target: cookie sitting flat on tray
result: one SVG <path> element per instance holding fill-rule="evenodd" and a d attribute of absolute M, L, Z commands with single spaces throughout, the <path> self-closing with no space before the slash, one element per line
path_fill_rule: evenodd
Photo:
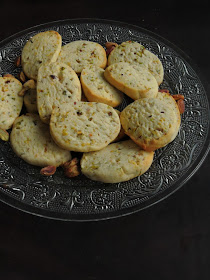
<path fill-rule="evenodd" d="M 170 94 L 166 93 L 158 92 L 157 98 L 144 98 L 137 100 L 130 104 L 121 112 L 120 117 L 121 123 L 124 130 L 127 135 L 137 144 L 143 149 L 149 151 L 153 151 L 160 148 L 165 146 L 174 140 L 174 139 L 178 133 L 181 121 L 180 117 L 180 113 L 176 102 Z"/>
<path fill-rule="evenodd" d="M 79 152 L 87 152 L 99 150 L 106 146 L 116 138 L 120 131 L 121 126 L 119 117 L 115 110 L 112 107 L 105 104 L 93 102 L 83 102 L 74 102 L 72 106 L 70 106 L 67 104 L 63 104 L 53 109 L 50 121 L 50 131 L 53 138 L 56 143 L 61 147 L 67 150 Z"/>
<path fill-rule="evenodd" d="M 88 100 L 88 101 L 95 102 L 99 102 L 104 103 L 113 107 L 116 107 L 121 104 L 121 103 L 123 99 L 123 93 L 114 87 L 109 83 L 107 81 L 104 77 L 104 72 L 105 70 L 99 67 L 95 66 L 91 66 L 83 69 L 80 78 L 82 86 L 84 93 Z"/>
<path fill-rule="evenodd" d="M 154 152 L 148 152 L 143 150 L 131 140 L 127 140 L 116 143 L 111 144 L 99 151 L 87 153 L 84 153 L 81 162 L 81 170 L 84 175 L 93 180 L 108 183 L 117 183 L 129 180 L 141 175 L 147 171 L 151 165 L 153 160 Z"/>
<path fill-rule="evenodd" d="M 148 70 L 148 69 L 141 65 L 134 65 L 124 62 L 120 62 L 118 63 L 112 64 L 105 69 L 104 76 L 107 81 L 115 87 L 130 97 L 135 100 L 140 98 L 149 97 L 156 97 L 158 90 L 158 85 L 156 80 L 152 74 Z"/>
<path fill-rule="evenodd" d="M 21 56 L 21 63 L 23 70 L 27 77 L 36 80 L 37 78 L 38 70 L 43 63 L 50 62 L 55 62 L 60 52 L 62 43 L 62 39 L 59 33 L 55 31 L 47 31 L 36 34 L 33 37 L 29 39 L 23 48 Z"/>
<path fill-rule="evenodd" d="M 57 106 L 63 103 L 67 103 L 69 104 L 75 101 L 81 101 L 81 85 L 79 79 L 77 75 L 73 69 L 67 65 L 63 63 L 59 63 L 55 62 L 56 63 L 43 64 L 40 68 L 38 72 L 37 89 L 37 102 L 38 110 L 41 120 L 46 123 L 50 123 L 50 118 L 53 106 Z"/>
<path fill-rule="evenodd" d="M 74 41 L 63 46 L 62 46 L 58 61 L 61 62 L 65 63 L 73 68 L 75 72 L 79 74 L 83 69 L 85 67 L 90 65 L 94 65 L 98 66 L 104 69 L 107 63 L 107 59 L 105 49 L 99 44 L 95 42 L 82 40 L 78 40 L 80 41 Z"/>
<path fill-rule="evenodd" d="M 116 47 L 114 49 L 110 54 L 108 58 L 108 65 L 109 65 L 120 62 L 126 62 L 131 64 L 140 65 L 144 65 L 156 79 L 159 85 L 162 83 L 164 74 L 163 66 L 159 58 L 154 54 L 148 50 L 142 45 L 137 42 L 131 41 L 127 41 L 122 43 Z"/>
<path fill-rule="evenodd" d="M 71 153 L 68 151 L 62 149 L 55 144 L 50 135 L 49 126 L 42 122 L 37 114 L 27 114 L 19 117 L 15 120 L 10 137 L 11 145 L 14 152 L 21 158 L 30 164 L 43 167 L 44 166 L 50 166 L 48 165 L 58 166 L 62 164 L 71 159 Z"/>
<path fill-rule="evenodd" d="M 22 85 L 20 81 L 15 78 L 9 77 L 0 77 L 0 128 L 6 130 L 10 128 L 15 120 L 19 115 L 21 111 L 23 103 L 23 97 L 17 95 L 22 90 Z"/>

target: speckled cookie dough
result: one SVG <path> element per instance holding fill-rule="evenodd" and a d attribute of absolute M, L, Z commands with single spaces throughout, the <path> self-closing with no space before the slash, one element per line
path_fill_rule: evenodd
<path fill-rule="evenodd" d="M 33 37 L 29 39 L 23 48 L 21 58 L 21 64 L 23 68 L 23 70 L 27 77 L 36 80 L 37 78 L 38 70 L 43 63 L 50 62 L 55 62 L 60 52 L 62 43 L 62 39 L 59 33 L 55 31 L 46 31 L 37 34 L 33 36 Z"/>
<path fill-rule="evenodd" d="M 116 143 L 111 144 L 101 150 L 96 152 L 84 153 L 81 162 L 81 170 L 84 175 L 91 179 L 96 181 L 100 181 L 106 183 L 117 183 L 129 180 L 141 175 L 147 171 L 151 165 L 153 160 L 154 152 L 148 152 L 143 150 L 131 140 L 127 140 Z"/>
<path fill-rule="evenodd" d="M 37 89 L 37 102 L 38 110 L 41 120 L 46 123 L 50 123 L 50 118 L 53 107 L 65 103 L 71 104 L 72 102 L 81 100 L 81 85 L 79 79 L 77 75 L 73 69 L 67 65 L 63 63 L 59 63 L 55 62 L 55 63 L 44 64 L 38 71 Z"/>
<path fill-rule="evenodd" d="M 98 150 L 102 149 L 115 139 L 119 133 L 121 125 L 119 117 L 115 110 L 112 107 L 105 104 L 93 102 L 74 102 L 73 106 L 68 106 L 68 104 L 63 104 L 60 106 L 53 109 L 50 122 L 50 128 L 51 134 L 54 140 L 59 146 L 63 148 L 71 151 L 82 152 L 86 152 Z"/>
<path fill-rule="evenodd" d="M 94 65 L 98 66 L 102 68 L 105 68 L 107 63 L 107 59 L 105 49 L 99 44 L 95 42 L 82 40 L 78 40 L 80 41 L 74 41 L 62 46 L 58 61 L 61 62 L 65 63 L 73 68 L 76 73 L 80 74 L 84 67 L 92 65 Z"/>
<path fill-rule="evenodd" d="M 122 62 L 126 62 L 131 64 L 140 65 L 144 65 L 156 79 L 159 85 L 162 83 L 164 74 L 163 66 L 159 58 L 154 54 L 148 50 L 142 45 L 137 42 L 131 41 L 127 41 L 122 43 L 116 47 L 114 49 L 110 54 L 108 58 L 108 65 L 110 65 L 114 63 Z"/>
<path fill-rule="evenodd" d="M 180 113 L 176 102 L 170 94 L 166 93 L 158 92 L 157 98 L 145 98 L 137 100 L 130 104 L 121 112 L 120 117 L 121 123 L 124 130 L 127 135 L 136 143 L 143 149 L 149 151 L 153 151 L 160 148 L 165 146 L 174 140 L 174 139 L 178 133 L 181 121 L 180 117 Z"/>
<path fill-rule="evenodd" d="M 12 148 L 17 155 L 24 160 L 30 164 L 43 167 L 51 165 L 58 166 L 62 164 L 71 159 L 71 153 L 57 146 L 50 136 L 49 126 L 42 122 L 37 114 L 27 114 L 19 117 L 15 120 L 10 137 L 11 144 Z"/>
<path fill-rule="evenodd" d="M 148 70 L 148 69 L 141 65 L 133 65 L 126 62 L 120 62 L 112 64 L 105 69 L 104 76 L 107 81 L 115 87 L 130 97 L 135 100 L 140 98 L 149 97 L 156 97 L 158 90 L 158 85 L 156 80 L 152 74 Z"/>
<path fill-rule="evenodd" d="M 99 67 L 95 66 L 91 66 L 83 69 L 80 78 L 83 90 L 88 100 L 88 101 L 95 102 L 99 102 L 104 103 L 113 107 L 118 107 L 116 106 L 120 105 L 123 99 L 123 93 L 114 87 L 109 83 L 107 81 L 104 77 L 104 72 L 105 70 Z"/>
<path fill-rule="evenodd" d="M 19 96 L 18 94 L 22 89 L 22 83 L 15 78 L 9 77 L 0 77 L 0 128 L 3 129 L 7 130 L 7 129 L 11 128 L 12 125 L 14 121 L 19 115 L 21 111 L 23 103 L 23 97 Z"/>

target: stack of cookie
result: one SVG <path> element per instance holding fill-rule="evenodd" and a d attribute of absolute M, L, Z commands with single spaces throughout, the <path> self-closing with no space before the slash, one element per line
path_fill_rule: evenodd
<path fill-rule="evenodd" d="M 72 42 L 62 46 L 62 37 L 55 31 L 46 31 L 35 35 L 29 39 L 22 50 L 21 63 L 24 74 L 29 80 L 22 85 L 15 77 L 0 77 L 0 97 L 0 133 L 2 139 L 8 140 L 6 129 L 12 128 L 10 138 L 11 146 L 17 155 L 30 164 L 43 167 L 41 173 L 45 175 L 52 175 L 58 166 L 63 166 L 66 174 L 70 177 L 78 176 L 78 160 L 72 159 L 72 152 L 82 153 L 80 164 L 81 172 L 90 179 L 107 183 L 116 183 L 129 180 L 146 172 L 152 164 L 155 150 L 160 148 L 173 141 L 177 134 L 180 126 L 180 112 L 175 99 L 167 92 L 160 91 L 159 86 L 163 80 L 164 73 L 161 61 L 152 53 L 137 42 L 130 41 L 124 42 L 120 45 L 107 43 L 107 52 L 99 43 L 81 40 Z M 114 108 L 122 103 L 124 94 L 134 100 L 121 113 Z M 20 114 L 23 104 L 24 104 L 28 114 Z M 126 134 L 128 138 L 121 141 Z"/>

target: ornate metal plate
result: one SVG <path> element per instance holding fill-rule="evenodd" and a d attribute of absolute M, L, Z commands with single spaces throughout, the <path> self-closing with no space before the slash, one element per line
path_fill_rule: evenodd
<path fill-rule="evenodd" d="M 167 88 L 174 93 L 185 94 L 186 110 L 182 117 L 182 124 L 178 135 L 174 141 L 164 148 L 156 150 L 154 162 L 148 172 L 141 176 L 130 181 L 117 184 L 106 184 L 92 181 L 81 175 L 72 179 L 64 178 L 62 170 L 58 169 L 55 175 L 51 177 L 44 177 L 40 175 L 40 168 L 29 165 L 17 157 L 13 152 L 8 142 L 0 141 L 0 200 L 19 209 L 33 214 L 55 219 L 84 221 L 89 220 L 97 220 L 126 215 L 150 206 L 162 200 L 179 188 L 194 174 L 205 158 L 209 149 L 209 104 L 205 88 L 194 65 L 183 52 L 166 40 L 153 33 L 135 26 L 123 23 L 103 20 L 79 19 L 54 22 L 34 27 L 14 35 L 0 43 L 0 73 L 10 73 L 17 75 L 20 70 L 14 67 L 14 59 L 21 54 L 21 49 L 29 38 L 39 32 L 47 30 L 57 30 L 62 36 L 64 44 L 74 40 L 84 39 L 98 42 L 104 46 L 106 41 L 120 42 L 130 40 L 139 42 L 158 56 L 162 62 L 165 70 L 165 77 L 161 88 Z M 125 97 L 124 101 L 119 109 L 124 108 L 131 100 Z"/>

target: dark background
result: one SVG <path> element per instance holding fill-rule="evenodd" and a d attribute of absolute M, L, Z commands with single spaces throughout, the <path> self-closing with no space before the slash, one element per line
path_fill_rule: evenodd
<path fill-rule="evenodd" d="M 194 176 L 178 191 L 162 202 L 140 212 L 121 218 L 98 222 L 88 222 L 84 223 L 55 221 L 30 215 L 0 203 L 0 279 L 7 280 L 64 279 L 85 279 L 89 280 L 100 279 L 152 279 L 161 280 L 176 279 L 205 280 L 210 279 L 210 156 L 208 156 L 204 163 Z M 51 21 L 70 18 L 99 18 L 116 20 L 134 24 L 152 31 L 164 37 L 182 49 L 196 63 L 207 82 L 210 74 L 210 15 L 207 1 L 200 2 L 184 5 L 184 1 L 160 1 L 157 5 L 152 2 L 132 1 L 119 2 L 109 1 L 38 1 L 34 2 L 20 1 L 0 1 L 0 40 L 29 27 Z"/>

